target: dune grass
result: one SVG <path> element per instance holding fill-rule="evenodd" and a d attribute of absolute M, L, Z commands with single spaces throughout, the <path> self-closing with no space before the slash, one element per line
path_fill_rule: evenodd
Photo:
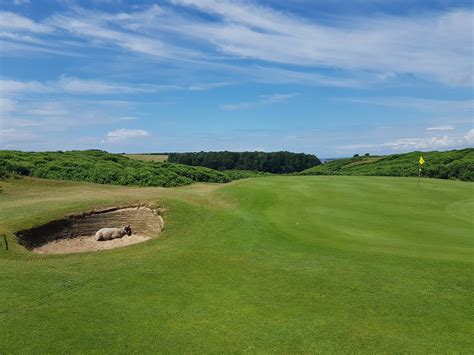
<path fill-rule="evenodd" d="M 474 350 L 473 331 L 474 241 L 473 236 L 474 184 L 424 178 L 418 191 L 415 179 L 407 178 L 330 176 L 290 177 L 277 176 L 238 181 L 226 185 L 200 184 L 171 189 L 126 187 L 27 179 L 3 181 L 0 197 L 0 233 L 9 234 L 10 250 L 0 249 L 0 312 L 1 350 L 6 353 L 77 352 L 283 352 L 470 352 Z M 12 240 L 11 233 L 70 213 L 102 206 L 148 201 L 166 207 L 166 229 L 159 239 L 121 249 L 94 253 L 48 256 L 27 252 Z"/>

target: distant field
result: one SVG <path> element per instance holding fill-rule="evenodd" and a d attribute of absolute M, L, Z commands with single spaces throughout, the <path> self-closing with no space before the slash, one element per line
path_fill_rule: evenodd
<path fill-rule="evenodd" d="M 25 178 L 0 181 L 0 233 L 8 234 L 10 250 L 6 251 L 0 237 L 0 309 L 1 353 L 81 353 L 106 351 L 112 353 L 227 353 L 232 352 L 279 353 L 472 353 L 474 349 L 473 325 L 474 259 L 474 183 L 423 178 L 419 190 L 414 178 L 331 176 L 272 176 L 233 182 L 229 184 L 196 184 L 177 188 L 129 187 Z M 14 242 L 12 232 L 73 213 L 100 207 L 145 202 L 164 206 L 166 227 L 160 238 L 121 249 L 92 253 L 50 256 L 32 254 Z"/>
<path fill-rule="evenodd" d="M 161 155 L 143 154 L 125 154 L 125 156 L 129 157 L 129 158 L 137 160 L 148 161 L 163 162 L 167 160 L 169 155 Z"/>

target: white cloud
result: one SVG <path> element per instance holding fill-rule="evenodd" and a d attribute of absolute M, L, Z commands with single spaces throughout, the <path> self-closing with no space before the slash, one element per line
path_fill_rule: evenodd
<path fill-rule="evenodd" d="M 398 151 L 407 151 L 420 150 L 424 151 L 435 150 L 443 150 L 460 148 L 464 148 L 470 146 L 474 143 L 474 129 L 470 129 L 464 136 L 454 135 L 449 136 L 447 135 L 431 137 L 413 138 L 401 138 L 382 143 L 356 144 L 340 146 L 336 148 L 346 151 L 353 151 L 359 149 L 371 149 L 375 151 L 385 150 L 387 149 L 395 152 Z"/>
<path fill-rule="evenodd" d="M 31 32 L 36 33 L 46 33 L 52 30 L 49 26 L 35 22 L 28 18 L 11 12 L 0 12 L 0 29 Z"/>
<path fill-rule="evenodd" d="M 212 0 L 171 0 L 175 7 L 161 7 L 154 5 L 143 11 L 124 13 L 114 13 L 84 10 L 78 7 L 69 8 L 68 12 L 53 15 L 40 23 L 10 12 L 0 13 L 0 27 L 6 29 L 13 37 L 14 30 L 41 33 L 52 31 L 61 38 L 48 38 L 52 45 L 56 40 L 58 48 L 64 49 L 65 33 L 81 39 L 83 46 L 113 50 L 121 49 L 129 53 L 150 56 L 156 59 L 178 62 L 186 66 L 220 65 L 230 58 L 257 60 L 275 65 L 288 64 L 307 69 L 334 68 L 339 73 L 369 73 L 378 82 L 393 80 L 401 74 L 412 74 L 418 77 L 451 85 L 470 86 L 474 80 L 472 66 L 472 23 L 474 19 L 474 11 L 470 9 L 451 10 L 443 13 L 434 12 L 402 17 L 380 15 L 356 18 L 334 17 L 331 22 L 323 23 L 313 19 L 299 17 L 248 1 Z M 338 75 L 320 76 L 313 74 L 311 79 L 305 79 L 305 73 L 301 73 L 299 80 L 303 82 L 311 81 L 324 85 L 345 85 Z M 177 11 L 180 6 L 192 8 L 213 16 L 192 16 L 189 12 Z M 298 80 L 294 74 L 287 73 L 294 80 Z M 18 42 L 32 40 L 25 37 Z M 40 45 L 37 50 L 45 50 Z"/>
<path fill-rule="evenodd" d="M 0 118 L 1 118 L 3 114 L 10 112 L 15 111 L 17 102 L 8 98 L 0 96 Z"/>
<path fill-rule="evenodd" d="M 463 138 L 464 138 L 465 141 L 470 144 L 474 144 L 474 129 L 470 129 Z"/>
<path fill-rule="evenodd" d="M 33 127 L 29 130 L 33 133 L 40 131 L 46 133 L 56 131 L 66 131 L 75 129 L 78 127 L 87 127 L 92 130 L 97 126 L 121 121 L 121 117 L 125 115 L 129 117 L 135 113 L 135 103 L 126 101 L 106 100 L 68 100 L 63 98 L 56 101 L 50 101 L 30 99 L 15 101 L 8 99 L 7 103 L 10 107 L 9 111 L 1 111 L 0 127 L 5 128 L 20 128 Z"/>
<path fill-rule="evenodd" d="M 454 127 L 451 125 L 441 125 L 439 126 L 435 126 L 427 128 L 426 127 L 426 131 L 449 131 L 454 130 Z"/>
<path fill-rule="evenodd" d="M 139 129 L 125 129 L 121 128 L 123 129 L 117 129 L 113 131 L 108 132 L 106 138 L 107 143 L 112 143 L 125 142 L 129 140 L 132 140 L 136 138 L 144 138 L 149 136 L 150 135 L 148 131 L 143 130 Z"/>
<path fill-rule="evenodd" d="M 203 91 L 211 89 L 223 87 L 235 84 L 235 82 L 217 82 L 213 83 L 206 83 L 190 85 L 188 88 L 191 91 Z"/>
<path fill-rule="evenodd" d="M 123 116 L 118 118 L 121 120 L 128 121 L 134 120 L 136 120 L 139 118 L 132 116 Z"/>
<path fill-rule="evenodd" d="M 42 83 L 35 81 L 29 81 L 27 82 L 11 80 L 0 80 L 0 92 L 7 93 L 31 92 L 36 93 L 61 93 L 76 94 L 99 95 L 103 95 L 131 93 L 154 93 L 162 90 L 179 89 L 178 86 L 146 84 L 128 84 L 109 82 L 97 80 L 91 80 L 66 77 L 62 77 L 55 81 L 49 81 Z"/>
<path fill-rule="evenodd" d="M 18 6 L 26 4 L 30 4 L 30 0 L 14 0 L 13 3 Z"/>
<path fill-rule="evenodd" d="M 411 150 L 426 150 L 445 149 L 456 145 L 456 141 L 446 135 L 441 137 L 432 137 L 428 138 L 400 139 L 386 144 L 386 146 L 391 148 L 394 150 L 404 150 L 402 151 Z"/>
<path fill-rule="evenodd" d="M 195 51 L 190 49 L 183 50 L 155 36 L 136 31 L 134 27 L 138 26 L 123 25 L 122 20 L 135 17 L 131 14 L 122 13 L 117 15 L 114 15 L 77 9 L 78 13 L 74 14 L 60 15 L 55 15 L 48 19 L 47 23 L 51 26 L 61 30 L 69 32 L 74 35 L 91 40 L 95 46 L 99 45 L 106 46 L 111 44 L 122 48 L 132 52 L 159 58 L 168 59 L 183 59 L 194 55 Z M 142 21 L 141 16 L 138 20 Z"/>
<path fill-rule="evenodd" d="M 220 105 L 220 108 L 224 110 L 236 110 L 256 108 L 257 107 L 267 105 L 286 102 L 292 98 L 300 94 L 297 93 L 290 93 L 288 94 L 280 94 L 260 95 L 258 100 L 254 102 L 244 102 L 233 104 L 226 104 Z"/>
<path fill-rule="evenodd" d="M 181 23 L 176 30 L 212 44 L 225 54 L 244 58 L 250 58 L 279 63 L 342 68 L 348 70 L 369 70 L 381 73 L 407 73 L 453 85 L 472 85 L 473 75 L 471 64 L 472 54 L 472 25 L 474 12 L 469 10 L 456 10 L 441 14 L 435 13 L 422 16 L 402 18 L 381 16 L 354 20 L 342 19 L 333 26 L 325 25 L 299 18 L 248 2 L 223 0 L 173 0 L 173 3 L 196 8 L 203 12 L 219 16 L 222 22 L 192 21 Z"/>
<path fill-rule="evenodd" d="M 102 94 L 133 93 L 149 93 L 161 90 L 163 87 L 158 85 L 144 84 L 134 85 L 130 85 L 117 83 L 113 83 L 95 80 L 87 80 L 74 78 L 62 77 L 60 80 L 50 83 L 50 86 L 57 91 L 70 93 L 83 94 Z"/>
<path fill-rule="evenodd" d="M 0 80 L 0 92 L 3 93 L 27 92 L 47 92 L 49 91 L 48 87 L 36 81 L 29 81 L 27 82 L 11 80 Z"/>
<path fill-rule="evenodd" d="M 444 111 L 448 112 L 459 111 L 470 111 L 474 109 L 474 100 L 442 100 L 406 97 L 362 97 L 358 98 L 348 98 L 338 99 L 343 101 L 364 104 L 409 109 L 428 112 L 437 112 Z"/>
<path fill-rule="evenodd" d="M 11 146 L 12 144 L 23 143 L 30 143 L 38 141 L 38 137 L 33 133 L 13 128 L 8 128 L 6 129 L 0 129 L 0 147 L 2 146 L 6 148 Z"/>
<path fill-rule="evenodd" d="M 140 84 L 122 83 L 98 80 L 82 79 L 63 76 L 57 80 L 43 82 L 33 81 L 18 81 L 14 80 L 0 79 L 0 93 L 6 94 L 29 93 L 37 93 L 41 94 L 50 93 L 81 95 L 102 95 L 154 93 L 164 91 L 177 90 L 201 91 L 210 90 L 227 85 L 231 85 L 231 83 L 197 83 L 189 86 L 175 85 Z"/>

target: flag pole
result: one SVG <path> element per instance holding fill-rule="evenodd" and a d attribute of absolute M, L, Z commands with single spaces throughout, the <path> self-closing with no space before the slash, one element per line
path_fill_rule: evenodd
<path fill-rule="evenodd" d="M 418 181 L 418 190 L 420 187 L 420 182 L 421 168 L 421 164 L 419 168 Z"/>
<path fill-rule="evenodd" d="M 418 190 L 420 187 L 420 178 L 421 176 L 422 166 L 425 162 L 425 161 L 422 156 L 420 156 L 419 161 L 419 165 L 418 182 Z"/>

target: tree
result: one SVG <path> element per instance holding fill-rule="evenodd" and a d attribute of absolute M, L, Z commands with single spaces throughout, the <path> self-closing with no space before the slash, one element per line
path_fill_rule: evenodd
<path fill-rule="evenodd" d="M 301 153 L 292 153 L 284 151 L 267 153 L 263 152 L 233 152 L 224 151 L 220 152 L 177 153 L 169 154 L 168 162 L 173 163 L 177 163 L 195 166 L 202 166 L 218 170 L 239 170 L 258 171 L 274 173 L 289 173 L 301 171 L 321 164 L 320 160 L 314 155 Z"/>

